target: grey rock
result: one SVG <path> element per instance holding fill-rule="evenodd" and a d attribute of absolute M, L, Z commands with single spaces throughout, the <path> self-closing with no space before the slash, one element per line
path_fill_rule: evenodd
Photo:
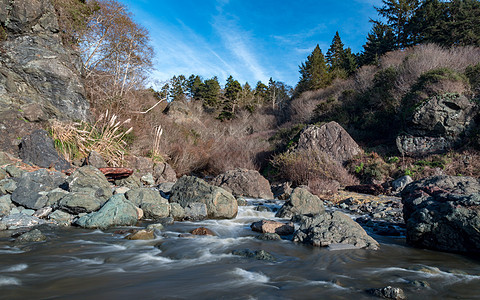
<path fill-rule="evenodd" d="M 150 224 L 147 226 L 147 230 L 156 230 L 160 231 L 164 229 L 164 225 L 160 223 L 156 223 L 154 224 Z"/>
<path fill-rule="evenodd" d="M 8 177 L 9 177 L 8 173 L 4 170 L 6 169 L 0 168 L 0 180 L 3 180 L 7 178 Z"/>
<path fill-rule="evenodd" d="M 207 208 L 207 206 L 203 203 L 198 202 L 194 202 L 192 203 L 188 203 L 186 207 L 184 207 L 184 218 L 185 220 L 194 221 L 198 221 L 206 219 L 208 215 Z"/>
<path fill-rule="evenodd" d="M 125 195 L 126 198 L 137 206 L 139 206 L 139 207 L 143 204 L 149 203 L 156 204 L 167 204 L 168 200 L 164 198 L 160 195 L 159 191 L 153 189 L 147 188 L 139 188 L 135 189 L 132 189 L 126 192 Z"/>
<path fill-rule="evenodd" d="M 21 213 L 29 216 L 33 216 L 35 212 L 35 210 L 29 209 L 23 209 Z"/>
<path fill-rule="evenodd" d="M 153 172 L 154 166 L 154 162 L 149 158 L 144 157 L 130 156 L 131 157 L 127 157 L 125 162 L 128 167 L 133 169 L 135 174 L 140 177 Z"/>
<path fill-rule="evenodd" d="M 306 188 L 298 187 L 293 190 L 293 191 L 289 199 L 280 209 L 275 216 L 282 218 L 290 218 L 296 215 L 309 214 L 320 214 L 324 212 L 325 208 L 322 200 L 318 198 L 318 196 L 311 194 Z"/>
<path fill-rule="evenodd" d="M 58 202 L 57 206 L 61 209 L 67 212 L 72 214 L 87 213 L 99 210 L 105 202 L 103 198 L 99 198 L 95 197 L 88 193 L 80 193 L 74 192 L 66 195 Z"/>
<path fill-rule="evenodd" d="M 45 208 L 38 209 L 33 215 L 33 216 L 41 219 L 46 217 L 51 213 L 53 209 L 50 207 L 43 207 Z"/>
<path fill-rule="evenodd" d="M 66 212 L 60 210 L 56 210 L 53 212 L 48 216 L 50 220 L 54 221 L 54 222 L 60 226 L 69 226 L 72 224 L 73 216 Z"/>
<path fill-rule="evenodd" d="M 248 203 L 246 199 L 242 197 L 236 197 L 237 202 L 238 206 L 246 206 Z"/>
<path fill-rule="evenodd" d="M 175 220 L 183 220 L 185 217 L 185 210 L 180 204 L 176 203 L 170 203 L 170 217 L 171 217 Z"/>
<path fill-rule="evenodd" d="M 176 182 L 162 182 L 164 183 L 160 183 L 157 188 L 158 188 L 163 197 L 165 197 L 170 194 L 175 183 Z"/>
<path fill-rule="evenodd" d="M 120 187 L 125 187 L 130 189 L 134 189 L 143 187 L 143 185 L 138 175 L 134 173 L 130 176 L 124 179 L 115 180 L 115 185 L 119 186 Z"/>
<path fill-rule="evenodd" d="M 443 153 L 447 151 L 453 147 L 452 143 L 444 137 L 415 136 L 409 135 L 401 135 L 397 137 L 396 142 L 397 147 L 400 153 L 404 155 L 415 157 L 420 157 L 425 156 L 431 154 L 438 154 Z"/>
<path fill-rule="evenodd" d="M 313 216 L 305 215 L 300 216 L 300 228 L 295 233 L 293 240 L 296 242 L 307 244 L 319 247 L 325 247 L 334 244 L 351 244 L 358 248 L 363 248 L 375 250 L 378 249 L 379 245 L 373 238 L 371 238 L 359 224 L 346 215 L 337 211 L 332 212 L 325 212 L 321 214 Z"/>
<path fill-rule="evenodd" d="M 392 187 L 393 191 L 397 192 L 401 192 L 408 184 L 413 182 L 413 180 L 410 176 L 406 175 L 405 175 L 393 181 L 391 185 L 392 185 Z"/>
<path fill-rule="evenodd" d="M 67 178 L 68 188 L 70 192 L 84 193 L 103 200 L 102 204 L 106 201 L 113 195 L 112 191 L 112 187 L 102 172 L 100 172 L 97 168 L 90 166 L 85 166 L 76 170 Z"/>
<path fill-rule="evenodd" d="M 343 163 L 351 159 L 355 156 L 363 152 L 363 151 L 345 130 L 336 122 L 332 121 L 321 126 L 311 125 L 304 129 L 301 133 L 299 139 L 298 144 L 296 149 L 307 150 L 312 150 L 316 152 L 325 152 L 338 162 Z"/>
<path fill-rule="evenodd" d="M 27 121 L 34 122 L 45 121 L 47 120 L 47 116 L 43 109 L 42 105 L 41 105 L 37 103 L 30 103 L 21 106 L 22 115 Z"/>
<path fill-rule="evenodd" d="M 53 140 L 50 138 L 45 130 L 35 130 L 29 135 L 23 138 L 19 147 L 19 156 L 25 162 L 34 164 L 43 168 L 48 168 L 53 167 L 57 170 L 61 171 L 65 171 L 73 167 L 65 159 L 58 154 L 54 146 Z"/>
<path fill-rule="evenodd" d="M 253 258 L 258 260 L 275 261 L 275 258 L 271 254 L 264 250 L 259 250 L 253 251 L 249 249 L 243 249 L 241 250 L 233 250 L 232 253 L 234 255 L 241 256 L 249 258 Z"/>
<path fill-rule="evenodd" d="M 413 246 L 443 251 L 471 253 L 480 253 L 480 211 L 480 182 L 478 178 L 454 176 L 432 176 L 409 184 L 402 192 L 403 216 L 406 224 L 407 236 L 407 243 Z"/>
<path fill-rule="evenodd" d="M 233 218 L 237 215 L 238 205 L 234 196 L 230 193 L 221 188 L 208 184 L 204 180 L 191 176 L 182 176 L 173 187 L 169 201 L 178 203 L 185 208 L 191 203 L 196 202 L 204 203 L 206 205 L 208 218 L 218 219 L 227 218 Z"/>
<path fill-rule="evenodd" d="M 124 194 L 132 189 L 129 188 L 127 187 L 116 187 L 114 190 L 114 194 Z"/>
<path fill-rule="evenodd" d="M 142 183 L 145 185 L 149 186 L 153 186 L 155 183 L 155 179 L 154 179 L 152 174 L 150 173 L 146 173 L 148 174 L 144 175 L 140 178 Z"/>
<path fill-rule="evenodd" d="M 105 229 L 112 226 L 131 226 L 136 224 L 138 219 L 137 211 L 136 207 L 121 194 L 118 194 L 111 197 L 99 211 L 93 212 L 78 219 L 75 224 L 85 228 L 96 228 Z"/>
<path fill-rule="evenodd" d="M 254 231 L 260 232 L 263 233 L 275 233 L 279 235 L 289 235 L 294 233 L 294 226 L 291 222 L 287 224 L 280 222 L 269 220 L 263 220 L 256 222 L 252 223 L 250 227 Z"/>
<path fill-rule="evenodd" d="M 283 182 L 285 183 L 278 184 L 274 186 L 272 186 L 272 191 L 274 195 L 274 197 L 280 200 L 288 200 L 293 190 L 291 187 L 291 184 L 288 182 Z"/>
<path fill-rule="evenodd" d="M 367 290 L 367 294 L 368 293 L 381 298 L 391 299 L 400 300 L 406 299 L 406 297 L 404 291 L 400 288 L 388 286 L 387 287 L 375 289 L 371 289 Z"/>
<path fill-rule="evenodd" d="M 92 150 L 87 157 L 84 162 L 83 165 L 88 165 L 92 166 L 96 168 L 102 168 L 107 167 L 107 165 L 105 161 L 101 155 L 97 152 L 93 150 Z"/>
<path fill-rule="evenodd" d="M 12 194 L 12 201 L 17 204 L 26 207 L 26 208 L 37 209 L 44 207 L 48 201 L 48 198 L 46 197 L 44 192 L 60 187 L 65 183 L 64 175 L 58 172 L 50 172 L 45 169 L 40 169 L 33 172 L 23 174 L 17 181 L 17 187 Z"/>
<path fill-rule="evenodd" d="M 44 224 L 46 222 L 45 221 L 35 217 L 26 215 L 21 213 L 15 213 L 17 214 L 12 214 L 8 216 L 6 216 L 1 219 L 1 223 L 2 223 L 9 229 L 14 229 L 26 227 L 32 227 L 38 225 Z"/>
<path fill-rule="evenodd" d="M 5 167 L 5 171 L 12 177 L 18 178 L 22 176 L 26 172 L 23 170 L 14 165 L 9 165 Z"/>
<path fill-rule="evenodd" d="M 143 210 L 145 218 L 157 220 L 163 218 L 168 217 L 170 214 L 170 205 L 167 203 L 144 203 L 139 207 Z"/>
<path fill-rule="evenodd" d="M 164 162 L 165 163 L 156 163 L 153 168 L 153 176 L 156 180 L 156 184 L 159 184 L 167 182 L 176 182 L 177 178 L 176 174 L 174 170 L 169 164 Z"/>
<path fill-rule="evenodd" d="M 0 180 L 0 195 L 12 194 L 15 189 L 17 188 L 17 184 L 16 181 L 10 178 L 8 178 L 6 179 Z"/>
<path fill-rule="evenodd" d="M 39 230 L 38 229 L 34 229 L 21 235 L 17 238 L 15 242 L 18 243 L 19 243 L 40 242 L 46 240 L 46 236 Z"/>
<path fill-rule="evenodd" d="M 274 198 L 272 193 L 270 183 L 258 171 L 238 168 L 237 169 L 231 170 L 219 175 L 212 180 L 212 184 L 220 187 L 230 192 L 236 196 L 242 196 L 255 198 L 272 199 Z"/>
<path fill-rule="evenodd" d="M 281 236 L 275 233 L 264 233 L 258 236 L 257 235 L 257 239 L 261 240 L 270 241 L 275 241 L 282 240 Z"/>
<path fill-rule="evenodd" d="M 0 197 L 0 217 L 4 216 L 9 214 L 13 204 L 11 200 L 11 196 L 9 195 L 5 195 Z"/>
<path fill-rule="evenodd" d="M 57 204 L 62 198 L 69 194 L 69 192 L 64 190 L 65 189 L 57 188 L 47 192 L 47 195 L 46 195 L 48 199 L 46 205 L 47 206 L 53 206 Z"/>

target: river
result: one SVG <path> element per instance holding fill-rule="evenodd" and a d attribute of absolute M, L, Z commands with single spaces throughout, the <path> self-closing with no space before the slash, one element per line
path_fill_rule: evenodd
<path fill-rule="evenodd" d="M 237 218 L 230 220 L 209 220 L 198 222 L 177 222 L 166 227 L 155 240 L 135 241 L 124 239 L 124 235 L 114 233 L 118 228 L 104 231 L 75 228 L 42 228 L 48 241 L 17 246 L 12 239 L 0 239 L 0 299 L 346 299 L 372 299 L 364 290 L 371 288 L 381 288 L 389 285 L 403 288 L 409 299 L 480 299 L 480 262 L 479 258 L 412 248 L 405 245 L 405 239 L 401 237 L 382 237 L 373 235 L 381 244 L 380 250 L 330 250 L 295 244 L 290 241 L 262 241 L 255 237 L 259 234 L 251 231 L 250 224 L 261 219 L 274 219 L 274 213 L 256 211 L 254 207 L 262 201 L 249 200 L 249 206 L 240 207 Z M 244 249 L 269 251 L 276 258 L 274 262 L 241 257 L 231 254 L 232 250 Z M 214 231 L 219 236 L 179 237 L 179 234 L 186 233 L 201 225 Z"/>

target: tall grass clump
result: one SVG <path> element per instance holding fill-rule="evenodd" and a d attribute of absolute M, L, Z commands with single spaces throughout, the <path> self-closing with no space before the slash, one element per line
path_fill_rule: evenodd
<path fill-rule="evenodd" d="M 71 161 L 76 158 L 85 157 L 93 150 L 101 154 L 106 161 L 108 165 L 116 167 L 121 166 L 127 151 L 127 137 L 133 129 L 132 127 L 125 130 L 124 126 L 130 122 L 130 118 L 124 121 L 119 121 L 117 115 L 111 114 L 107 110 L 93 125 L 82 121 L 74 123 L 62 122 L 55 120 L 50 123 L 50 130 L 58 151 L 63 154 L 66 159 Z"/>

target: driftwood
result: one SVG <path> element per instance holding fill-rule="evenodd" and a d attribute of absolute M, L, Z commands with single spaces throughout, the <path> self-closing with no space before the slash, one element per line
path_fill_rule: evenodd
<path fill-rule="evenodd" d="M 128 177 L 133 174 L 133 169 L 120 167 L 108 167 L 104 168 L 99 168 L 100 171 L 106 176 L 109 181 L 113 181 L 119 179 L 123 179 Z"/>

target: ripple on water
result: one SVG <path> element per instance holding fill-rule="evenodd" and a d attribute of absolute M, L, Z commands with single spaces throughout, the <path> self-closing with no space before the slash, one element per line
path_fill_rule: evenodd
<path fill-rule="evenodd" d="M 1 276 L 0 277 L 0 286 L 17 285 L 21 285 L 21 282 L 17 279 L 13 277 Z"/>
<path fill-rule="evenodd" d="M 28 268 L 28 265 L 26 264 L 16 264 L 18 265 L 14 265 L 5 269 L 2 269 L 1 272 L 17 272 L 22 271 Z"/>

